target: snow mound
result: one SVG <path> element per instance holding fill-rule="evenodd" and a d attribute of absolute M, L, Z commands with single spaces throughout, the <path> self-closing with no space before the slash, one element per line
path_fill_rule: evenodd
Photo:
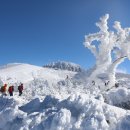
<path fill-rule="evenodd" d="M 17 102 L 13 99 L 12 98 L 8 98 L 0 97 L 0 130 L 18 130 L 21 126 L 22 119 L 24 119 L 27 115 L 27 114 L 23 112 L 18 109 L 18 106 Z"/>
<path fill-rule="evenodd" d="M 53 62 L 49 64 L 42 66 L 44 67 L 57 69 L 66 70 L 76 72 L 81 72 L 83 69 L 80 67 L 81 66 L 70 62 L 60 61 L 58 62 Z"/>
<path fill-rule="evenodd" d="M 0 113 L 1 124 L 0 127 L 3 130 L 19 130 L 17 129 L 24 130 L 125 130 L 129 130 L 130 126 L 129 122 L 130 120 L 130 113 L 120 108 L 119 108 L 105 104 L 103 101 L 95 99 L 89 95 L 81 95 L 83 96 L 76 94 L 78 95 L 73 95 L 61 101 L 58 99 L 49 95 L 45 97 L 45 99 L 41 101 L 37 98 L 26 104 L 18 109 L 17 105 L 11 106 L 1 112 Z"/>
<path fill-rule="evenodd" d="M 113 89 L 107 93 L 106 92 L 105 96 L 107 103 L 108 103 L 115 106 L 125 109 L 128 109 L 129 111 L 130 107 L 130 89 L 129 89 L 122 87 L 118 87 L 120 88 Z"/>

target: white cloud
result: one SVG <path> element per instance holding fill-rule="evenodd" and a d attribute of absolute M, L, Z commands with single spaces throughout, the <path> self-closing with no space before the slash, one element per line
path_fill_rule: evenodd
<path fill-rule="evenodd" d="M 128 73 L 126 69 L 127 68 L 118 68 L 116 71 L 116 72 L 121 73 Z"/>

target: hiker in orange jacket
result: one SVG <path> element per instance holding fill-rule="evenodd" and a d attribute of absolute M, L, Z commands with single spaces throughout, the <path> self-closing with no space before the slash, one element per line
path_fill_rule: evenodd
<path fill-rule="evenodd" d="M 7 94 L 6 95 L 7 88 L 7 84 L 3 84 L 5 85 L 1 87 L 1 90 L 2 94 L 6 96 Z"/>

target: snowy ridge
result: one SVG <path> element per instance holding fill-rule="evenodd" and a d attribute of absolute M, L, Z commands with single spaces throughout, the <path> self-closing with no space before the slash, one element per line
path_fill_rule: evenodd
<path fill-rule="evenodd" d="M 17 66 L 23 64 L 21 63 L 10 63 L 2 66 L 0 66 L 0 69 L 4 69 Z"/>
<path fill-rule="evenodd" d="M 5 65 L 3 68 L 3 65 L 0 69 L 0 76 L 4 83 L 5 82 L 9 83 L 13 82 L 11 83 L 20 82 L 27 83 L 37 78 L 43 78 L 45 80 L 49 80 L 51 83 L 52 79 L 55 83 L 55 81 L 65 79 L 68 74 L 71 78 L 75 73 L 75 72 L 64 71 L 60 70 L 52 70 L 48 68 L 45 68 L 33 65 L 27 64 L 11 64 L 9 65 Z"/>
<path fill-rule="evenodd" d="M 43 68 L 41 67 L 36 66 L 27 64 L 20 64 L 16 63 L 14 64 L 8 64 L 4 66 L 0 67 L 0 76 L 3 81 L 6 81 L 10 83 L 13 82 L 18 82 L 16 81 L 21 82 L 19 81 L 23 82 L 27 82 L 31 80 L 33 80 L 33 73 L 34 73 L 40 70 L 41 69 Z"/>

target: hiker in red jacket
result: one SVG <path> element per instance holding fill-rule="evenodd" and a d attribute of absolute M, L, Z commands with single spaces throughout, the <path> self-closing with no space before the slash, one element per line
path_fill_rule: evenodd
<path fill-rule="evenodd" d="M 8 91 L 11 97 L 12 95 L 13 97 L 14 86 L 13 85 L 9 87 Z"/>
<path fill-rule="evenodd" d="M 19 94 L 20 97 L 22 94 L 23 88 L 23 84 L 21 83 L 22 84 L 18 86 Z"/>

